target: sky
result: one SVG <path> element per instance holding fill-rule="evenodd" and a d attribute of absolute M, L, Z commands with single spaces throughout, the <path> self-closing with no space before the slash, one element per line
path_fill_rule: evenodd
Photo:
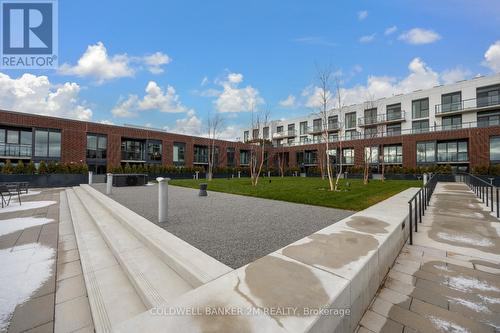
<path fill-rule="evenodd" d="M 251 127 L 251 115 L 268 109 L 273 120 L 303 116 L 316 111 L 318 106 L 317 69 L 329 67 L 341 81 L 343 105 L 458 81 L 480 75 L 489 75 L 500 72 L 500 0 L 431 0 L 273 1 L 186 0 L 182 1 L 103 1 L 59 0 L 59 68 L 40 70 L 0 70 L 0 109 L 65 117 L 119 125 L 130 124 L 195 135 L 207 135 L 207 118 L 219 113 L 224 121 L 219 136 L 225 139 L 238 139 L 243 128 Z"/>

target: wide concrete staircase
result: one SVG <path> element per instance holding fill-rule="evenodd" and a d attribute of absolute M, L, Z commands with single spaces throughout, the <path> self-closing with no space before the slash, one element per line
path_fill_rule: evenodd
<path fill-rule="evenodd" d="M 233 270 L 185 242 L 111 199 L 88 185 L 66 189 L 66 195 L 61 202 L 61 215 L 72 220 L 76 237 L 95 328 L 97 332 L 110 332 L 117 325 L 132 317 L 175 298 Z"/>

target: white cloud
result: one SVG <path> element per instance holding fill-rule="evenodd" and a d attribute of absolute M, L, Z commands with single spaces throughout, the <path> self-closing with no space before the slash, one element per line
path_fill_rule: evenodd
<path fill-rule="evenodd" d="M 367 35 L 360 37 L 359 42 L 364 43 L 369 43 L 373 41 L 374 41 L 374 40 L 376 36 L 375 32 L 374 34 L 368 35 Z"/>
<path fill-rule="evenodd" d="M 295 96 L 290 94 L 287 98 L 280 101 L 279 100 L 279 105 L 286 108 L 292 108 L 296 106 L 296 98 Z"/>
<path fill-rule="evenodd" d="M 215 107 L 218 112 L 225 113 L 230 113 L 247 112 L 251 110 L 264 102 L 260 95 L 258 90 L 249 85 L 241 88 L 239 86 L 243 81 L 243 75 L 239 73 L 229 73 L 224 79 L 216 82 L 223 88 L 222 91 L 217 92 L 211 91 L 218 96 L 214 102 Z"/>
<path fill-rule="evenodd" d="M 470 70 L 460 67 L 456 67 L 456 68 L 443 71 L 441 74 L 441 77 L 444 84 L 449 84 L 457 82 L 463 80 L 468 79 L 472 74 Z"/>
<path fill-rule="evenodd" d="M 152 74 L 160 74 L 164 72 L 163 65 L 169 64 L 172 60 L 169 56 L 161 52 L 156 52 L 143 58 L 144 62 L 148 69 Z"/>
<path fill-rule="evenodd" d="M 75 66 L 64 64 L 60 67 L 59 72 L 64 75 L 74 75 L 80 77 L 92 77 L 99 83 L 118 78 L 126 77 L 130 77 L 134 75 L 134 70 L 129 65 L 129 59 L 126 54 L 116 55 L 110 58 L 106 48 L 102 42 L 98 42 L 97 44 L 88 46 L 87 49 Z"/>
<path fill-rule="evenodd" d="M 394 26 L 389 27 L 385 29 L 384 33 L 386 36 L 390 35 L 394 33 L 398 30 L 397 26 L 394 25 Z"/>
<path fill-rule="evenodd" d="M 99 121 L 99 123 L 107 125 L 115 125 L 114 122 L 113 122 L 109 120 L 103 120 Z"/>
<path fill-rule="evenodd" d="M 106 48 L 102 42 L 98 42 L 94 45 L 89 45 L 84 53 L 77 62 L 77 65 L 63 64 L 59 69 L 59 74 L 66 75 L 71 75 L 79 77 L 88 77 L 94 80 L 99 84 L 112 80 L 127 77 L 131 77 L 135 75 L 136 71 L 144 67 L 150 72 L 154 74 L 160 74 L 164 72 L 163 66 L 170 63 L 172 60 L 169 56 L 161 52 L 157 52 L 152 54 L 140 57 L 135 56 L 131 57 L 126 54 L 119 54 L 110 56 Z"/>
<path fill-rule="evenodd" d="M 357 103 L 361 103 L 368 100 L 391 96 L 396 94 L 407 93 L 420 89 L 426 89 L 440 84 L 441 79 L 439 74 L 434 71 L 419 58 L 414 58 L 408 66 L 409 74 L 405 77 L 399 80 L 397 78 L 386 76 L 369 76 L 366 85 L 358 85 L 354 87 L 341 89 L 341 94 L 344 106 Z"/>
<path fill-rule="evenodd" d="M 199 118 L 194 110 L 190 110 L 184 118 L 177 119 L 174 127 L 165 126 L 164 130 L 175 133 L 198 136 L 204 137 L 208 137 L 208 129 L 207 124 L 204 123 L 202 119 Z M 218 131 L 216 135 L 218 139 L 225 140 L 235 140 L 241 133 L 242 129 L 236 126 L 232 125 L 231 126 L 227 126 Z"/>
<path fill-rule="evenodd" d="M 179 95 L 177 95 L 175 90 L 173 86 L 168 85 L 165 92 L 158 85 L 155 81 L 150 81 L 147 85 L 145 90 L 146 94 L 142 100 L 138 103 L 140 110 L 158 110 L 162 112 L 169 113 L 180 113 L 187 112 L 188 108 L 183 105 L 180 101 Z"/>
<path fill-rule="evenodd" d="M 24 74 L 18 78 L 12 78 L 6 74 L 0 73 L 0 108 L 14 111 L 84 120 L 90 120 L 92 116 L 92 112 L 79 97 L 80 87 L 77 83 L 69 82 L 59 85 L 55 85 L 50 82 L 47 76 L 38 76 L 31 74 Z"/>
<path fill-rule="evenodd" d="M 111 111 L 115 117 L 135 117 L 139 111 L 155 110 L 166 113 L 182 113 L 192 111 L 182 104 L 179 96 L 173 87 L 169 85 L 164 91 L 155 81 L 149 81 L 145 89 L 146 95 L 141 99 L 136 95 L 131 95 L 126 99 L 119 101 L 117 105 Z"/>
<path fill-rule="evenodd" d="M 305 102 L 304 104 L 306 107 L 316 109 L 321 107 L 322 105 L 322 99 L 323 91 L 320 87 L 309 85 L 311 86 L 307 86 L 302 92 L 301 95 L 305 98 Z M 333 103 L 333 97 L 334 97 L 332 92 L 328 91 L 327 93 L 327 97 L 330 102 Z M 335 105 L 332 105 L 334 104 L 326 106 L 329 108 L 333 107 Z"/>
<path fill-rule="evenodd" d="M 368 16 L 368 11 L 364 10 L 363 11 L 359 11 L 357 14 L 358 16 L 358 20 L 363 21 L 361 20 L 365 20 Z"/>
<path fill-rule="evenodd" d="M 208 84 L 209 81 L 207 76 L 205 76 L 204 78 L 203 76 L 202 82 L 201 80 L 200 86 L 204 86 Z"/>
<path fill-rule="evenodd" d="M 129 118 L 137 116 L 136 109 L 137 111 L 137 106 L 138 96 L 136 95 L 128 95 L 130 96 L 126 99 L 119 101 L 117 105 L 111 110 L 111 113 L 116 117 L 125 118 Z"/>
<path fill-rule="evenodd" d="M 301 37 L 294 39 L 295 42 L 312 45 L 329 46 L 329 47 L 333 46 L 337 46 L 337 43 L 330 41 L 324 37 L 322 36 L 307 36 L 305 37 Z"/>
<path fill-rule="evenodd" d="M 424 29 L 420 28 L 414 28 L 410 30 L 403 33 L 399 36 L 399 39 L 406 42 L 410 44 L 418 45 L 423 44 L 427 44 L 435 42 L 442 38 L 439 34 L 431 30 Z"/>
<path fill-rule="evenodd" d="M 484 57 L 484 65 L 488 67 L 495 72 L 500 72 L 500 40 L 498 41 L 497 41 L 493 44 L 489 46 L 488 50 L 485 52 Z"/>

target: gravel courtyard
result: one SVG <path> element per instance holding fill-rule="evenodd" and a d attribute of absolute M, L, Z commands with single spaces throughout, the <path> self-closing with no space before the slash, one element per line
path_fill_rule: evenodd
<path fill-rule="evenodd" d="M 298 204 L 209 191 L 208 197 L 199 197 L 197 190 L 169 185 L 169 221 L 159 225 L 168 231 L 231 267 L 238 268 L 282 247 L 317 231 L 354 213 L 351 211 Z M 132 187 L 114 187 L 110 197 L 153 222 L 157 223 L 158 200 L 157 185 Z M 94 184 L 95 188 L 105 193 L 105 184 Z"/>

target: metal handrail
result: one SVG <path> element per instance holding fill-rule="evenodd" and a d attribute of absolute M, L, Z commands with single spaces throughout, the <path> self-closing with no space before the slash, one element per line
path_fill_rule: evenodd
<path fill-rule="evenodd" d="M 498 187 L 494 186 L 493 184 L 489 183 L 482 179 L 469 173 L 462 173 L 458 175 L 461 179 L 476 195 L 480 199 L 485 203 L 487 207 L 490 207 L 490 211 L 493 212 L 495 203 L 496 203 L 496 217 L 500 219 L 500 212 L 499 191 Z M 496 201 L 494 204 L 494 190 L 496 195 Z"/>
<path fill-rule="evenodd" d="M 422 223 L 422 216 L 424 216 L 430 202 L 430 199 L 435 189 L 437 182 L 438 174 L 433 174 L 428 180 L 414 196 L 408 201 L 409 209 L 409 237 L 410 245 L 414 244 L 413 243 L 413 232 L 418 232 L 418 223 Z"/>

